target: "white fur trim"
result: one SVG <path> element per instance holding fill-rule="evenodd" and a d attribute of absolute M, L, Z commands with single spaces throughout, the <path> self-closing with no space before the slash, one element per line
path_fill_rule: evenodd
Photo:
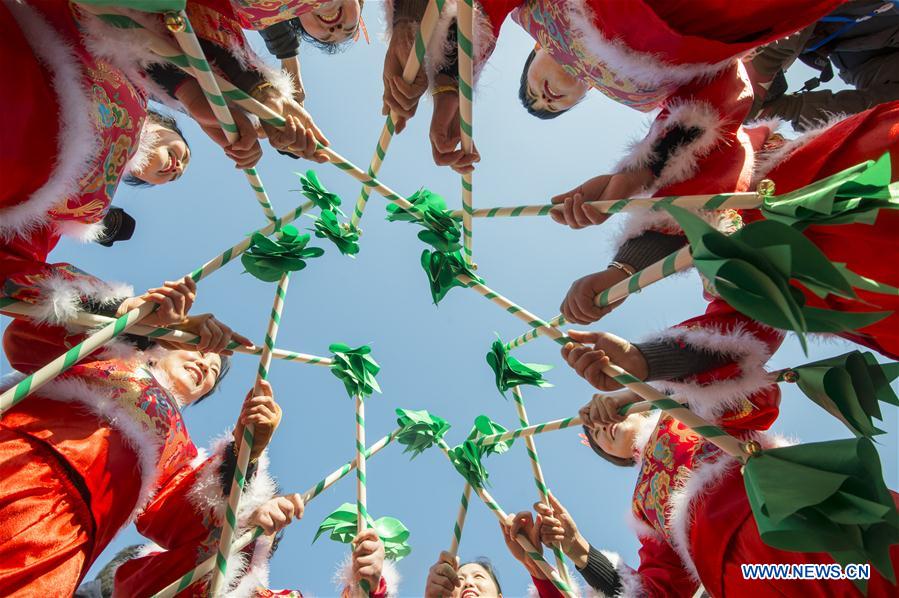
<path fill-rule="evenodd" d="M 83 243 L 88 243 L 95 242 L 102 237 L 105 231 L 105 224 L 101 222 L 87 224 L 75 221 L 59 221 L 55 223 L 56 229 L 60 234 L 77 240 Z"/>
<path fill-rule="evenodd" d="M 120 406 L 114 397 L 111 389 L 89 384 L 81 378 L 57 378 L 47 383 L 40 391 L 41 398 L 66 403 L 77 403 L 80 407 L 104 420 L 121 433 L 137 457 L 141 480 L 141 487 L 136 501 L 131 510 L 131 514 L 126 524 L 130 523 L 149 502 L 155 492 L 157 480 L 157 463 L 161 448 L 160 440 L 156 435 L 146 430 L 141 423 L 132 418 L 125 409 Z"/>
<path fill-rule="evenodd" d="M 122 283 L 108 283 L 98 279 L 87 280 L 83 279 L 70 280 L 58 275 L 52 275 L 38 284 L 40 294 L 38 300 L 35 304 L 35 312 L 30 318 L 34 321 L 40 323 L 62 324 L 82 311 L 81 298 L 87 298 L 106 304 L 110 304 L 133 296 L 133 287 Z"/>
<path fill-rule="evenodd" d="M 742 324 L 727 330 L 716 327 L 692 329 L 674 327 L 655 335 L 654 339 L 679 341 L 693 348 L 709 353 L 733 358 L 740 368 L 740 375 L 736 378 L 718 381 L 704 385 L 693 382 L 661 381 L 653 384 L 682 396 L 688 403 L 691 410 L 701 417 L 715 421 L 726 412 L 739 407 L 744 399 L 773 383 L 773 377 L 763 368 L 771 355 L 770 347 L 746 330 Z"/>
<path fill-rule="evenodd" d="M 473 51 L 473 87 L 475 87 L 486 64 L 489 58 L 492 54 L 496 46 L 497 39 L 493 32 L 492 24 L 477 3 L 474 3 L 474 19 L 472 35 Z"/>
<path fill-rule="evenodd" d="M 56 159 L 51 175 L 28 199 L 18 205 L 0 210 L 0 239 L 8 239 L 31 232 L 49 220 L 47 213 L 53 206 L 79 191 L 79 182 L 88 171 L 98 150 L 99 138 L 91 120 L 93 106 L 83 86 L 83 73 L 72 49 L 54 29 L 34 8 L 19 2 L 7 2 L 6 5 L 18 23 L 24 36 L 31 45 L 35 55 L 47 69 L 58 100 L 59 112 L 57 116 L 59 124 Z"/>
<path fill-rule="evenodd" d="M 351 557 L 348 555 L 338 566 L 332 579 L 334 585 L 339 595 L 345 587 L 355 587 L 355 580 L 353 579 Z M 393 561 L 385 560 L 383 564 L 382 575 L 386 582 L 387 598 L 396 598 L 398 595 L 399 584 L 401 579 L 398 569 Z"/>
<path fill-rule="evenodd" d="M 757 153 L 751 188 L 755 188 L 759 181 L 767 177 L 768 173 L 789 158 L 791 154 L 815 139 L 834 125 L 845 119 L 847 115 L 840 115 L 831 118 L 819 126 L 808 130 L 800 136 L 792 140 L 788 140 L 780 147 L 772 151 L 762 152 Z"/>
<path fill-rule="evenodd" d="M 151 18 L 145 13 L 130 9 L 120 8 L 121 13 L 141 24 L 148 32 L 131 29 L 122 29 L 109 25 L 94 15 L 86 11 L 82 11 L 84 16 L 80 23 L 85 33 L 84 38 L 85 44 L 91 53 L 108 61 L 117 68 L 124 72 L 131 82 L 135 84 L 142 83 L 145 79 L 141 71 L 153 64 L 163 64 L 167 62 L 151 50 L 151 35 L 155 34 L 167 39 L 168 35 L 161 20 Z"/>
<path fill-rule="evenodd" d="M 159 126 L 148 118 L 144 120 L 139 139 L 138 147 L 126 164 L 124 170 L 125 173 L 132 173 L 136 171 L 141 171 L 148 166 L 152 151 L 156 148 L 159 143 Z"/>
<path fill-rule="evenodd" d="M 254 52 L 247 42 L 246 46 L 232 45 L 229 51 L 239 62 L 245 69 L 258 71 L 262 75 L 263 79 L 269 83 L 282 95 L 288 97 L 293 97 L 296 92 L 296 86 L 292 76 L 287 71 L 273 67 L 266 63 L 264 59 Z M 251 90 L 243 90 L 248 92 Z"/>
<path fill-rule="evenodd" d="M 628 509 L 625 518 L 625 522 L 628 528 L 632 530 L 637 538 L 651 538 L 660 541 L 665 541 L 663 535 L 657 530 L 645 522 L 637 518 L 631 509 Z"/>
<path fill-rule="evenodd" d="M 435 76 L 446 64 L 451 53 L 455 51 L 454 46 L 447 38 L 450 26 L 455 22 L 457 15 L 457 0 L 446 0 L 426 49 L 424 65 L 429 81 L 433 83 Z"/>
<path fill-rule="evenodd" d="M 700 77 L 711 77 L 732 63 L 737 57 L 728 58 L 717 63 L 694 63 L 674 64 L 667 62 L 657 54 L 646 52 L 639 52 L 629 47 L 620 39 L 608 39 L 595 24 L 593 11 L 588 4 L 588 0 L 571 0 L 568 4 L 570 26 L 573 34 L 581 39 L 586 50 L 607 66 L 611 71 L 621 73 L 636 82 L 649 87 L 655 87 L 672 84 L 682 85 Z"/>
<path fill-rule="evenodd" d="M 634 437 L 633 448 L 637 464 L 641 463 L 644 450 L 651 436 L 657 427 L 662 411 L 657 410 L 640 417 L 638 430 Z"/>
<path fill-rule="evenodd" d="M 245 557 L 238 559 L 233 556 L 229 559 L 228 569 L 224 580 L 226 590 L 224 594 L 224 598 L 252 598 L 256 596 L 259 588 L 267 588 L 269 583 L 269 563 L 272 547 L 272 539 L 267 536 L 261 536 L 253 543 L 253 551 L 249 558 Z M 241 565 L 237 567 L 232 565 L 231 560 Z"/>

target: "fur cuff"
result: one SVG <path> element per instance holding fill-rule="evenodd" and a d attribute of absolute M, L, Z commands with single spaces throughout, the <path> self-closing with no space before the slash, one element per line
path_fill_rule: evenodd
<path fill-rule="evenodd" d="M 87 224 L 74 221 L 62 221 L 56 223 L 56 228 L 59 233 L 64 236 L 75 239 L 83 243 L 90 243 L 95 242 L 102 237 L 105 231 L 105 224 L 102 222 Z"/>
<path fill-rule="evenodd" d="M 646 593 L 642 587 L 639 574 L 624 563 L 619 554 L 604 550 L 599 550 L 610 562 L 615 568 L 621 583 L 621 590 L 616 596 L 622 598 L 632 598 L 645 597 Z M 593 589 L 589 596 L 605 596 Z"/>
<path fill-rule="evenodd" d="M 687 399 L 691 410 L 701 417 L 715 421 L 726 412 L 740 407 L 743 402 L 755 393 L 772 384 L 773 379 L 763 367 L 772 354 L 769 346 L 739 325 L 730 330 L 725 330 L 715 327 L 690 329 L 676 327 L 665 330 L 653 338 L 679 342 L 693 349 L 732 358 L 739 368 L 739 373 L 736 377 L 703 384 L 691 379 L 683 381 L 661 381 L 653 384 Z"/>
<path fill-rule="evenodd" d="M 333 577 L 333 582 L 338 594 L 342 594 L 344 588 L 353 587 L 355 583 L 352 572 L 351 556 L 347 556 L 338 566 Z M 387 590 L 387 598 L 396 598 L 398 595 L 398 591 L 401 578 L 397 568 L 394 562 L 386 559 L 383 564 L 382 577 L 385 581 Z"/>
<path fill-rule="evenodd" d="M 455 52 L 455 43 L 447 39 L 450 27 L 454 24 L 457 16 L 457 0 L 446 0 L 432 35 L 426 49 L 424 67 L 429 80 L 432 84 L 437 73 L 447 65 L 451 54 Z"/>
<path fill-rule="evenodd" d="M 5 3 L 27 39 L 31 41 L 34 53 L 47 70 L 58 101 L 59 134 L 55 165 L 49 178 L 24 201 L 14 206 L 0 210 L 0 239 L 10 239 L 18 235 L 25 235 L 49 222 L 47 213 L 55 204 L 80 191 L 80 181 L 87 173 L 99 148 L 99 139 L 90 116 L 95 109 L 82 84 L 82 74 L 79 64 L 70 47 L 36 9 L 20 2 Z"/>
<path fill-rule="evenodd" d="M 79 275 L 73 278 L 55 274 L 38 283 L 39 296 L 34 305 L 36 310 L 30 318 L 37 323 L 63 324 L 83 310 L 82 300 L 88 300 L 102 304 L 113 304 L 133 296 L 133 288 L 129 285 L 121 283 L 108 283 L 88 275 Z"/>

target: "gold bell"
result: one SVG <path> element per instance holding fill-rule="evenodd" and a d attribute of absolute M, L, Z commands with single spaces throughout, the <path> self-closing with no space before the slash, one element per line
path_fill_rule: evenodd
<path fill-rule="evenodd" d="M 179 13 L 173 12 L 165 13 L 164 20 L 165 24 L 168 30 L 175 33 L 182 32 L 186 29 L 186 23 L 183 17 Z"/>
<path fill-rule="evenodd" d="M 757 195 L 768 196 L 773 196 L 775 192 L 775 184 L 773 180 L 767 179 L 763 179 L 758 183 L 757 190 Z"/>
<path fill-rule="evenodd" d="M 470 265 L 471 270 L 476 271 L 478 270 L 478 264 L 473 262 Z"/>
<path fill-rule="evenodd" d="M 794 383 L 798 382 L 799 378 L 799 374 L 793 370 L 788 370 L 782 374 L 783 380 L 788 383 Z"/>
<path fill-rule="evenodd" d="M 751 457 L 757 456 L 762 452 L 762 448 L 759 442 L 754 440 L 751 440 L 743 444 L 742 449 Z"/>

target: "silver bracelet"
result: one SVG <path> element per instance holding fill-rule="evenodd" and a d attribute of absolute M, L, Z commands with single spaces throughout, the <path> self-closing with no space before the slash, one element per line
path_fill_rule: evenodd
<path fill-rule="evenodd" d="M 608 267 L 612 267 L 620 270 L 629 276 L 634 276 L 635 272 L 632 268 L 626 265 L 616 261 L 613 261 L 608 264 Z"/>

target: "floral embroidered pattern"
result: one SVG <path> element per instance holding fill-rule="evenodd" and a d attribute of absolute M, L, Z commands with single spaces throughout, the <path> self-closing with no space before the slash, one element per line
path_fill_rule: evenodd
<path fill-rule="evenodd" d="M 256 30 L 263 29 L 282 21 L 290 19 L 309 12 L 325 4 L 331 0 L 232 0 L 232 4 L 243 28 Z"/>

